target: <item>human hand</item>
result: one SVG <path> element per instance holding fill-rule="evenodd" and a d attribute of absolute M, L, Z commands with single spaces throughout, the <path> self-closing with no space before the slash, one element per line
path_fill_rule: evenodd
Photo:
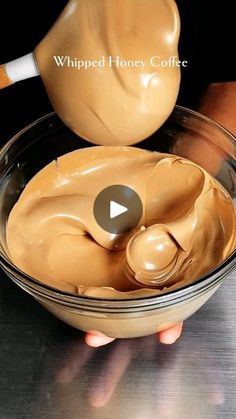
<path fill-rule="evenodd" d="M 203 124 L 198 118 L 191 118 L 191 129 L 181 132 L 177 137 L 171 149 L 172 153 L 189 159 L 198 164 L 214 176 L 222 171 L 223 167 L 224 176 L 232 176 L 230 164 L 228 162 L 230 158 L 235 160 L 235 148 L 233 143 L 222 130 L 218 130 L 217 126 Z M 202 97 L 198 111 L 202 114 L 218 123 L 236 135 L 236 124 L 234 116 L 234 110 L 236 106 L 236 82 L 228 82 L 226 83 L 220 83 L 210 84 Z M 229 178 L 229 184 L 233 181 Z"/>
<path fill-rule="evenodd" d="M 233 133 L 236 134 L 236 121 L 235 117 L 236 97 L 236 82 L 227 82 L 223 83 L 213 83 L 209 85 L 204 94 L 200 103 L 199 112 L 208 117 L 220 124 Z"/>
<path fill-rule="evenodd" d="M 157 334 L 157 336 L 160 342 L 164 344 L 171 344 L 175 343 L 182 333 L 183 323 L 178 323 L 170 328 L 162 331 Z M 115 340 L 115 338 L 108 337 L 101 333 L 97 331 L 91 331 L 87 333 L 86 333 L 84 339 L 88 346 L 94 347 L 98 347 L 109 344 L 111 342 Z"/>

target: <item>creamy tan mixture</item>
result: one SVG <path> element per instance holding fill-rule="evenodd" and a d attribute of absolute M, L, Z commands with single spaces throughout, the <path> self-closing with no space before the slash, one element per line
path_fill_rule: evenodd
<path fill-rule="evenodd" d="M 178 44 L 180 28 L 179 14 L 174 0 L 71 0 L 50 31 L 34 51 L 37 64 L 51 102 L 59 116 L 74 132 L 96 144 L 103 145 L 130 145 L 143 140 L 157 130 L 165 121 L 172 111 L 178 95 L 180 80 L 180 69 L 177 65 L 155 66 L 173 56 L 178 57 Z M 96 66 L 88 69 L 77 69 L 70 66 L 58 67 L 54 57 L 67 57 L 71 60 L 93 61 Z M 130 61 L 145 61 L 145 66 L 128 67 L 108 65 L 109 58 Z M 103 67 L 97 63 L 103 56 L 106 63 Z M 160 57 L 155 59 L 151 61 L 151 57 Z"/>
<path fill-rule="evenodd" d="M 123 146 L 143 140 L 159 128 L 169 116 L 175 104 L 178 93 L 180 80 L 180 68 L 176 66 L 161 66 L 156 68 L 151 64 L 150 57 L 159 56 L 160 61 L 167 61 L 172 56 L 178 56 L 178 45 L 180 26 L 178 11 L 174 0 L 71 0 L 53 27 L 35 50 L 35 57 L 50 99 L 60 117 L 73 131 L 92 142 L 105 146 L 88 148 L 70 153 L 53 162 L 36 174 L 26 187 L 10 214 L 7 226 L 7 243 L 11 260 L 23 271 L 37 279 L 56 288 L 84 295 L 105 298 L 128 298 L 164 292 L 190 283 L 219 264 L 236 248 L 236 223 L 234 207 L 231 198 L 221 185 L 199 166 L 183 158 Z M 139 194 L 144 208 L 142 219 L 137 227 L 127 234 L 112 234 L 105 231 L 97 224 L 93 212 L 94 200 L 101 191 L 110 185 L 127 185 Z M 54 56 L 66 57 L 83 61 L 92 60 L 96 65 L 87 69 L 56 66 Z M 103 58 L 117 59 L 145 62 L 144 66 L 126 67 L 97 64 Z"/>
<path fill-rule="evenodd" d="M 35 175 L 28 184 L 10 214 L 7 226 L 7 241 L 10 257 L 17 267 L 43 282 L 57 288 L 85 295 L 101 297 L 128 298 L 132 296 L 163 292 L 191 282 L 201 275 L 209 271 L 226 258 L 236 246 L 236 219 L 232 200 L 224 188 L 203 169 L 190 161 L 176 156 L 147 151 L 132 147 L 105 147 L 101 146 L 78 150 L 58 158 Z M 143 203 L 143 216 L 138 226 L 132 231 L 123 235 L 107 233 L 97 224 L 93 214 L 94 200 L 103 189 L 116 184 L 128 186 L 137 192 Z"/>

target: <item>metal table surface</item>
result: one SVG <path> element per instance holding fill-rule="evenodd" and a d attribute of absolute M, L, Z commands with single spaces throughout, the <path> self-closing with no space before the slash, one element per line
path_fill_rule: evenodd
<path fill-rule="evenodd" d="M 28 295 L 1 273 L 0 290 L 0 419 L 47 419 L 87 419 L 141 419 L 168 418 L 173 419 L 236 418 L 236 333 L 235 329 L 236 309 L 236 271 L 225 282 L 207 304 L 190 319 L 186 321 L 182 337 L 175 345 L 167 346 L 157 343 L 155 336 L 128 340 L 121 340 L 99 349 L 88 348 L 83 342 L 83 334 L 61 322 L 48 313 Z"/>

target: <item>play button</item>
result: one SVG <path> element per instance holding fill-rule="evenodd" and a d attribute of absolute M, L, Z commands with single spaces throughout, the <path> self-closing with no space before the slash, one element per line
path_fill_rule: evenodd
<path fill-rule="evenodd" d="M 110 204 L 110 218 L 112 219 L 128 211 L 128 208 L 125 207 L 117 203 L 118 202 L 111 201 Z"/>
<path fill-rule="evenodd" d="M 93 210 L 95 219 L 99 226 L 106 231 L 113 234 L 123 234 L 131 230 L 138 225 L 141 219 L 143 211 L 141 200 L 136 192 L 128 186 L 122 185 L 112 185 L 101 191 L 95 200 Z"/>

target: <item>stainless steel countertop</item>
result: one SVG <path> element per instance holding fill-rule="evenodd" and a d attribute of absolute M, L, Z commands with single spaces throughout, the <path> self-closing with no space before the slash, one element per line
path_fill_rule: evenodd
<path fill-rule="evenodd" d="M 117 341 L 106 347 L 95 349 L 87 347 L 83 342 L 83 334 L 67 326 L 49 314 L 1 273 L 0 294 L 0 419 L 87 419 L 165 419 L 175 419 L 236 418 L 236 271 L 225 282 L 207 304 L 190 319 L 186 321 L 182 338 L 173 347 L 159 344 L 154 336 L 129 340 Z"/>

